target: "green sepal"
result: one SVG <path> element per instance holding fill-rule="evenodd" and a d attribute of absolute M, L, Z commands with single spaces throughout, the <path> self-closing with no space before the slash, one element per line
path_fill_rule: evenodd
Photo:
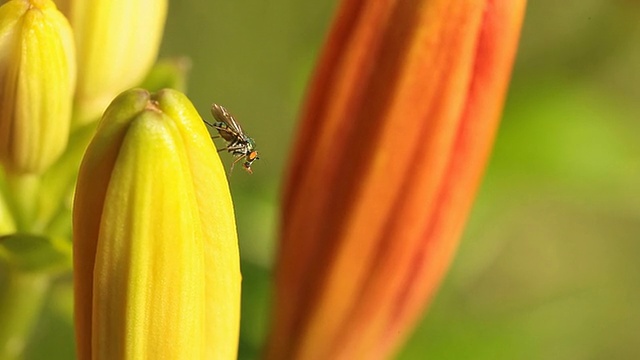
<path fill-rule="evenodd" d="M 182 92 L 186 92 L 187 80 L 191 67 L 191 62 L 189 58 L 185 57 L 178 57 L 174 58 L 163 59 L 157 62 L 149 72 L 139 87 L 146 89 L 153 93 L 160 91 L 161 89 L 168 88 L 174 89 Z"/>

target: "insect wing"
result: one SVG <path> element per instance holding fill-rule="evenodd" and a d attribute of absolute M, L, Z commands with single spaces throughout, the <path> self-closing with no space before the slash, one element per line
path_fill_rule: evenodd
<path fill-rule="evenodd" d="M 243 130 L 238 123 L 234 118 L 227 110 L 227 109 L 222 106 L 213 103 L 211 110 L 212 114 L 217 121 L 223 123 L 227 126 L 229 130 L 239 136 L 243 134 Z"/>
<path fill-rule="evenodd" d="M 230 143 L 236 141 L 241 138 L 240 137 L 241 135 L 237 133 L 226 125 L 226 123 L 221 122 L 217 122 L 213 124 L 213 126 L 218 132 L 221 137 L 226 141 Z"/>

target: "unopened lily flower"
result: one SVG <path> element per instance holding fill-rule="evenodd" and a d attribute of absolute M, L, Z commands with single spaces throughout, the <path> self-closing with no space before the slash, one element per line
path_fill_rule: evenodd
<path fill-rule="evenodd" d="M 176 90 L 163 90 L 153 95 L 144 90 L 134 89 L 119 95 L 107 109 L 86 152 L 80 169 L 74 205 L 74 268 L 76 337 L 78 359 L 234 359 L 237 351 L 240 309 L 240 277 L 238 248 L 233 208 L 224 169 L 202 120 L 187 98 Z"/>
<path fill-rule="evenodd" d="M 525 0 L 406 0 L 379 1 L 342 0 L 310 88 L 290 166 L 284 201 L 273 319 L 266 351 L 266 359 L 384 359 L 395 353 L 429 303 L 451 261 L 488 158 L 501 113 L 517 46 L 525 5 Z"/>
<path fill-rule="evenodd" d="M 78 84 L 76 93 L 74 122 L 79 125 L 97 120 L 114 97 L 124 90 L 140 84 L 156 60 L 161 40 L 168 7 L 168 0 L 94 0 L 89 3 L 83 0 L 57 0 L 70 22 L 74 32 L 77 48 L 78 70 Z"/>
<path fill-rule="evenodd" d="M 71 109 L 76 76 L 75 53 L 73 37 L 69 23 L 51 0 L 10 0 L 0 7 L 0 160 L 7 172 L 21 174 L 43 172 L 57 159 L 67 146 L 71 119 Z"/>

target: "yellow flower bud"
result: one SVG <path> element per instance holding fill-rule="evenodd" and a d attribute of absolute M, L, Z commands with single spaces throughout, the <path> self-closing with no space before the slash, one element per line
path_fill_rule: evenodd
<path fill-rule="evenodd" d="M 74 119 L 81 124 L 96 120 L 115 96 L 126 89 L 139 85 L 155 61 L 158 52 L 167 11 L 167 0 L 103 0 L 85 1 L 65 0 L 61 5 L 65 10 L 73 28 L 77 46 L 78 68 L 78 82 L 76 96 L 76 113 Z"/>
<path fill-rule="evenodd" d="M 174 90 L 163 90 L 152 96 L 146 90 L 134 89 L 119 95 L 106 111 L 81 165 L 74 206 L 74 264 L 76 332 L 79 359 L 235 359 L 239 330 L 240 302 L 240 284 L 239 257 L 233 208 L 224 169 L 201 118 L 185 96 Z"/>
<path fill-rule="evenodd" d="M 0 159 L 8 171 L 19 173 L 41 172 L 54 162 L 65 148 L 68 140 L 72 102 L 76 73 L 73 36 L 68 22 L 51 0 L 11 0 L 0 7 Z"/>

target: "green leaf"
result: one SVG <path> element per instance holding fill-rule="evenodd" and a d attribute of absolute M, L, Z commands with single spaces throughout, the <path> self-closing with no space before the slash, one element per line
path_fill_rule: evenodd
<path fill-rule="evenodd" d="M 39 235 L 23 234 L 19 233 L 0 237 L 0 259 L 4 260 L 13 268 L 19 271 L 28 272 L 57 272 L 70 271 L 72 267 L 72 250 L 70 241 L 60 238 L 51 238 Z"/>

